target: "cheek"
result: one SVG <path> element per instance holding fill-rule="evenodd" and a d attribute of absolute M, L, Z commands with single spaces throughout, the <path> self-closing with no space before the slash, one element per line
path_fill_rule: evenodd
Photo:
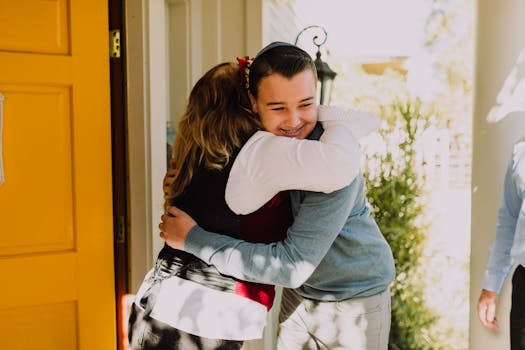
<path fill-rule="evenodd" d="M 276 121 L 275 123 L 275 118 L 272 118 L 267 115 L 263 116 L 264 115 L 259 115 L 261 119 L 261 120 L 264 130 L 268 131 L 272 131 L 277 125 Z"/>
<path fill-rule="evenodd" d="M 313 130 L 318 120 L 317 110 L 315 108 L 313 111 L 309 111 L 308 113 L 303 114 L 302 118 L 301 118 L 304 124 L 304 128 L 302 132 L 301 138 L 306 138 Z"/>
<path fill-rule="evenodd" d="M 274 129 L 278 128 L 279 122 L 280 122 L 278 117 L 274 115 L 270 114 L 260 114 L 260 118 L 262 123 L 265 130 L 270 131 L 274 130 Z"/>
<path fill-rule="evenodd" d="M 317 113 L 317 109 L 314 108 L 303 114 L 301 119 L 306 123 L 316 123 L 318 119 Z"/>

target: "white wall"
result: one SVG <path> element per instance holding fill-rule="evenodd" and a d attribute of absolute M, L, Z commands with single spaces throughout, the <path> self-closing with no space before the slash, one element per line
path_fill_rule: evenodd
<path fill-rule="evenodd" d="M 256 48 L 261 47 L 262 38 L 261 23 L 261 13 L 262 1 L 256 0 L 168 0 L 166 8 L 168 37 L 169 65 L 170 115 L 172 124 L 176 127 L 179 116 L 183 113 L 188 95 L 192 87 L 205 71 L 218 63 L 228 61 L 236 62 L 236 57 L 245 55 L 256 54 Z"/>
<path fill-rule="evenodd" d="M 493 237 L 499 203 L 502 191 L 503 177 L 512 142 L 521 134 L 525 133 L 525 113 L 510 113 L 514 108 L 507 109 L 504 105 L 510 98 L 501 92 L 506 90 L 509 82 L 508 78 L 516 72 L 516 64 L 525 47 L 525 2 L 521 0 L 478 0 L 478 17 L 475 81 L 473 135 L 472 203 L 471 228 L 470 337 L 470 349 L 477 350 L 509 349 L 510 277 L 500 296 L 497 314 L 500 322 L 500 330 L 497 334 L 485 331 L 478 320 L 476 312 L 476 306 L 482 283 L 487 260 L 488 249 Z"/>

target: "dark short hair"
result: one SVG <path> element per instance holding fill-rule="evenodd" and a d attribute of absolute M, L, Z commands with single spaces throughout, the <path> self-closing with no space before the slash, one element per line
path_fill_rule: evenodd
<path fill-rule="evenodd" d="M 315 77 L 317 77 L 314 61 L 308 53 L 295 45 L 284 42 L 273 42 L 261 50 L 255 57 L 250 67 L 249 78 L 250 85 L 249 90 L 256 99 L 258 95 L 258 89 L 260 82 L 263 78 L 273 74 L 279 74 L 287 78 L 290 78 L 306 70 L 311 70 Z"/>

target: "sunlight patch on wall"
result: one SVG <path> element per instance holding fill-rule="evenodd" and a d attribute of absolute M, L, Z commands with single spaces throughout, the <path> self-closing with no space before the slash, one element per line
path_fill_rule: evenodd
<path fill-rule="evenodd" d="M 499 121 L 512 112 L 521 111 L 525 111 L 525 49 L 523 49 L 520 54 L 515 65 L 511 70 L 504 82 L 502 87 L 499 92 L 496 99 L 496 104 L 491 109 L 486 120 L 490 123 L 494 123 Z"/>

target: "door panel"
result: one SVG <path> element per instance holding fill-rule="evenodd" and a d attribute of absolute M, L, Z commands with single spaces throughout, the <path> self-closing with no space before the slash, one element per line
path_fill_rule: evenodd
<path fill-rule="evenodd" d="M 0 22 L 3 33 L 8 33 L 10 34 L 0 36 L 0 47 L 4 50 L 23 52 L 34 52 L 62 54 L 67 54 L 69 51 L 69 39 L 68 0 L 23 0 L 17 1 L 1 0 Z"/>
<path fill-rule="evenodd" d="M 1 345 L 7 349 L 33 349 L 38 339 L 38 347 L 44 349 L 75 349 L 77 345 L 77 331 L 76 322 L 77 318 L 76 303 L 72 302 L 65 302 L 67 303 L 52 304 L 0 311 L 0 319 L 6 319 L 10 320 L 9 327 L 0 329 L 0 335 L 3 340 Z M 32 330 L 28 337 L 28 329 Z"/>
<path fill-rule="evenodd" d="M 0 186 L 0 275 L 4 282 L 0 291 L 0 336 L 5 349 L 69 350 L 74 349 L 114 349 L 116 345 L 111 178 L 111 158 L 107 2 L 99 0 L 0 0 L 0 29 L 7 34 L 0 37 L 0 93 L 4 95 L 1 146 L 5 181 Z"/>
<path fill-rule="evenodd" d="M 4 161 L 6 184 L 0 187 L 0 212 L 11 214 L 2 219 L 1 228 L 7 232 L 17 232 L 17 227 L 28 219 L 28 210 L 13 211 L 13 204 L 24 200 L 29 204 L 31 198 L 42 200 L 47 205 L 39 207 L 37 220 L 31 223 L 31 229 L 25 230 L 24 234 L 15 235 L 5 234 L 0 241 L 0 255 L 4 256 L 25 253 L 47 252 L 73 249 L 73 217 L 72 158 L 70 93 L 68 87 L 54 87 L 31 85 L 0 85 L 0 89 L 5 99 L 4 116 Z"/>

